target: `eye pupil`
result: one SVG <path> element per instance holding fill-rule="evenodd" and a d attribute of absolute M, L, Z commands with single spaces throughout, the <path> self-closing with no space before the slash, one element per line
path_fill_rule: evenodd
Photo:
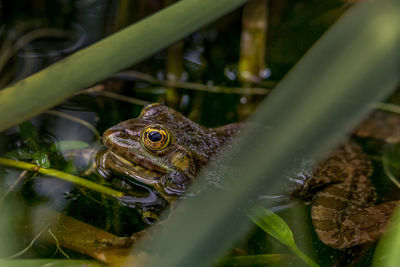
<path fill-rule="evenodd" d="M 147 126 L 143 131 L 141 137 L 141 141 L 143 146 L 148 150 L 155 153 L 156 152 L 161 151 L 168 147 L 170 145 L 171 137 L 169 131 L 164 128 L 160 126 L 156 125 L 150 125 L 152 126 Z"/>
<path fill-rule="evenodd" d="M 148 133 L 148 138 L 153 142 L 157 142 L 161 140 L 162 139 L 162 135 L 159 132 L 155 131 L 150 131 L 152 132 Z"/>

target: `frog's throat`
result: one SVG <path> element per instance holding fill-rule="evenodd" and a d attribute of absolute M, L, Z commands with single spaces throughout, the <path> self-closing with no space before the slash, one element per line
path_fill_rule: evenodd
<path fill-rule="evenodd" d="M 135 163 L 129 161 L 120 156 L 112 151 L 108 151 L 108 156 L 112 163 L 109 167 L 115 171 L 119 173 L 123 174 L 145 184 L 154 184 L 158 183 L 161 176 L 165 175 L 164 173 L 158 172 L 151 170 L 145 168 Z"/>

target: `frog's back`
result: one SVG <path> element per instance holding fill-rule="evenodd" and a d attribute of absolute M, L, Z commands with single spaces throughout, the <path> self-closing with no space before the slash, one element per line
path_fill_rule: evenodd
<path fill-rule="evenodd" d="M 354 142 L 348 142 L 332 153 L 326 160 L 321 163 L 303 189 L 313 191 L 314 195 L 312 202 L 311 215 L 314 228 L 322 242 L 332 247 L 343 249 L 352 247 L 361 244 L 376 241 L 383 233 L 389 219 L 398 203 L 397 201 L 389 202 L 378 205 L 375 205 L 376 197 L 375 189 L 370 179 L 373 170 L 371 162 L 363 152 L 360 146 Z"/>

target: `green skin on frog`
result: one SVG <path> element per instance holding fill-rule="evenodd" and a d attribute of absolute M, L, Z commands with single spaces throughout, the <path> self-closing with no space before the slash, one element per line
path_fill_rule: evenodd
<path fill-rule="evenodd" d="M 139 117 L 122 122 L 106 131 L 103 135 L 103 143 L 108 149 L 96 158 L 99 169 L 118 173 L 153 187 L 168 201 L 172 202 L 188 188 L 202 167 L 212 160 L 221 147 L 240 131 L 241 123 L 231 124 L 217 128 L 207 128 L 193 122 L 175 110 L 159 104 L 152 104 L 144 107 Z M 336 150 L 309 175 L 303 175 L 292 195 L 302 198 L 312 197 L 311 216 L 315 230 L 322 242 L 329 246 L 340 249 L 344 249 L 362 244 L 376 241 L 384 231 L 386 224 L 399 201 L 387 202 L 379 205 L 375 205 L 376 194 L 375 189 L 369 179 L 372 171 L 371 164 L 357 144 L 349 142 Z"/>

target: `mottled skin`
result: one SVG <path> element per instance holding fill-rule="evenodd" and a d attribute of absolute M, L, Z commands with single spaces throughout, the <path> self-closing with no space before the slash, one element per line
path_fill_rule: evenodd
<path fill-rule="evenodd" d="M 125 121 L 107 130 L 103 136 L 103 143 L 107 146 L 108 150 L 100 155 L 97 160 L 100 169 L 105 173 L 109 170 L 123 174 L 136 180 L 152 186 L 168 201 L 173 202 L 175 198 L 186 190 L 201 168 L 209 161 L 213 159 L 216 152 L 240 130 L 240 124 L 232 124 L 217 128 L 208 128 L 198 125 L 174 110 L 158 104 L 153 104 L 144 107 L 139 117 Z M 315 171 L 302 176 L 304 179 L 297 180 L 299 185 L 292 194 L 302 198 L 312 197 L 312 206 L 311 215 L 315 230 L 322 242 L 332 247 L 342 249 L 349 248 L 353 246 L 375 241 L 380 237 L 390 216 L 397 205 L 397 201 L 375 205 L 376 196 L 375 189 L 369 180 L 372 170 L 371 164 L 357 144 L 350 142 L 335 150 L 325 161 L 321 163 Z M 153 129 L 160 129 L 168 133 L 169 140 L 162 149 L 149 149 L 143 142 L 149 142 L 147 135 Z"/>
<path fill-rule="evenodd" d="M 152 104 L 144 107 L 139 117 L 122 122 L 106 131 L 103 135 L 103 142 L 109 150 L 96 159 L 99 167 L 104 174 L 109 170 L 124 174 L 138 181 L 152 186 L 165 198 L 170 202 L 174 200 L 176 195 L 182 194 L 191 183 L 202 166 L 212 159 L 226 141 L 231 140 L 233 136 L 239 129 L 240 124 L 231 124 L 217 128 L 207 128 L 193 122 L 175 110 L 159 104 Z M 163 150 L 149 150 L 143 143 L 142 135 L 145 129 L 156 126 L 162 128 L 170 134 L 170 142 Z"/>
<path fill-rule="evenodd" d="M 333 153 L 324 160 L 310 176 L 304 175 L 298 189 L 293 194 L 302 198 L 307 198 L 310 194 L 313 195 L 312 200 L 311 216 L 314 228 L 319 237 L 325 244 L 335 248 L 342 249 L 353 247 L 353 246 L 376 241 L 383 234 L 386 225 L 395 208 L 400 203 L 396 201 L 387 202 L 379 205 L 375 205 L 376 197 L 375 189 L 369 178 L 372 173 L 372 163 L 367 159 L 360 146 L 353 142 L 349 142 L 334 151 Z"/>

